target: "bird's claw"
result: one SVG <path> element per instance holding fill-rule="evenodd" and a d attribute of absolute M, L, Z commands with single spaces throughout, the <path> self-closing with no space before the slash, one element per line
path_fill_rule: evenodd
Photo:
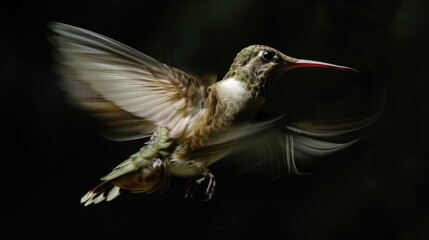
<path fill-rule="evenodd" d="M 190 180 L 189 178 L 187 185 L 185 194 L 184 198 L 186 199 L 190 199 L 193 198 L 195 190 L 196 190 L 196 187 L 194 185 L 193 178 L 191 178 Z"/>
<path fill-rule="evenodd" d="M 195 192 L 200 185 L 207 181 L 208 181 L 207 186 L 205 193 L 205 197 L 204 201 L 208 201 L 213 197 L 216 184 L 215 176 L 211 173 L 209 172 L 199 179 L 193 181 L 193 179 L 190 179 L 187 185 L 187 189 L 185 195 L 185 199 L 189 199 L 193 197 Z"/>

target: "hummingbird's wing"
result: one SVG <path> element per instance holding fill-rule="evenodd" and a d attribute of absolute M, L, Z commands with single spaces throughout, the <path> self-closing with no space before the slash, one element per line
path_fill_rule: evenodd
<path fill-rule="evenodd" d="M 249 176 L 257 176 L 269 179 L 285 175 L 298 174 L 302 174 L 298 166 L 307 166 L 307 162 L 345 149 L 368 135 L 371 131 L 371 127 L 380 116 L 381 112 L 364 118 L 356 119 L 345 119 L 328 122 L 308 122 L 287 123 L 285 118 L 281 118 L 251 125 L 244 127 L 230 129 L 228 135 L 218 137 L 218 140 L 198 150 L 200 158 L 225 152 L 232 151 L 227 157 L 229 161 L 220 161 L 219 165 L 237 173 Z"/>
<path fill-rule="evenodd" d="M 112 130 L 112 134 L 105 135 L 110 139 L 119 140 L 129 140 L 148 136 L 155 130 L 156 126 L 164 126 L 170 129 L 170 137 L 177 137 L 182 133 L 191 117 L 199 110 L 206 95 L 206 88 L 202 83 L 190 75 L 180 70 L 167 66 L 136 50 L 116 41 L 96 33 L 83 29 L 60 23 L 51 23 L 49 26 L 55 34 L 51 38 L 56 49 L 55 56 L 60 63 L 59 73 L 63 81 L 64 88 L 76 105 L 88 111 L 101 120 Z"/>

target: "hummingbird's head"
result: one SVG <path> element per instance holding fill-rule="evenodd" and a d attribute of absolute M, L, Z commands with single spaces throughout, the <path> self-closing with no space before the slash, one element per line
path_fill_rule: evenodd
<path fill-rule="evenodd" d="M 284 66 L 287 61 L 292 61 L 294 60 L 271 47 L 260 45 L 252 45 L 241 50 L 237 55 L 229 71 L 224 79 L 232 77 L 236 78 L 238 80 L 246 82 L 246 86 L 248 86 L 256 96 L 265 95 L 266 92 L 272 84 L 285 70 Z"/>
<path fill-rule="evenodd" d="M 261 96 L 265 96 L 269 89 L 278 77 L 287 71 L 295 68 L 306 67 L 332 68 L 344 70 L 348 70 L 357 71 L 353 69 L 346 67 L 317 61 L 297 59 L 286 55 L 275 49 L 267 46 L 259 45 L 252 45 L 245 48 L 238 53 L 230 69 L 224 78 L 225 79 L 233 77 L 238 80 L 246 82 L 247 86 L 251 90 L 253 95 L 257 97 Z"/>

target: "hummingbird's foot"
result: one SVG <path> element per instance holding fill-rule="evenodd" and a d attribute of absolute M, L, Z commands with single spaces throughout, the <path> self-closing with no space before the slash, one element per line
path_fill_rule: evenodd
<path fill-rule="evenodd" d="M 211 172 L 207 171 L 207 172 L 203 174 L 201 178 L 194 180 L 194 178 L 189 179 L 187 185 L 186 192 L 184 198 L 189 199 L 193 198 L 193 197 L 199 186 L 200 186 L 205 182 L 207 181 L 207 185 L 206 189 L 204 193 L 205 197 L 204 201 L 208 201 L 209 200 L 213 197 L 215 188 L 216 186 L 216 182 L 215 177 Z"/>
<path fill-rule="evenodd" d="M 216 181 L 215 177 L 211 172 L 207 170 L 207 171 L 203 176 L 203 177 L 195 181 L 196 184 L 199 185 L 203 184 L 206 181 L 208 181 L 206 190 L 205 194 L 206 198 L 205 201 L 208 201 L 213 197 L 215 188 L 216 186 Z"/>
<path fill-rule="evenodd" d="M 186 186 L 186 190 L 184 198 L 187 199 L 189 199 L 193 198 L 196 188 L 196 186 L 194 184 L 194 178 L 190 178 L 187 183 Z"/>

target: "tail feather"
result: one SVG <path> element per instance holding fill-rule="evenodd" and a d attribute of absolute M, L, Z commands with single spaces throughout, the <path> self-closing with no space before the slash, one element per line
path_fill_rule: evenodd
<path fill-rule="evenodd" d="M 131 156 L 112 170 L 109 174 L 101 178 L 102 182 L 81 198 L 81 203 L 83 203 L 87 206 L 93 203 L 96 204 L 105 200 L 110 201 L 117 197 L 120 193 L 122 189 L 128 190 L 132 192 L 142 192 L 151 193 L 166 185 L 168 176 L 167 171 L 167 163 L 169 159 L 166 155 L 165 150 L 169 148 L 171 144 L 168 140 L 168 130 L 163 127 L 159 127 L 154 133 L 148 142 L 139 151 Z"/>
<path fill-rule="evenodd" d="M 120 187 L 116 186 L 109 181 L 104 181 L 95 187 L 91 190 L 85 195 L 81 198 L 81 203 L 82 203 L 86 206 L 87 206 L 93 203 L 93 204 L 97 204 L 105 200 L 110 201 L 114 199 L 119 195 L 121 191 Z"/>
<path fill-rule="evenodd" d="M 151 165 L 141 168 L 115 178 L 102 182 L 91 190 L 81 198 L 81 203 L 87 206 L 93 203 L 96 204 L 105 200 L 110 201 L 116 198 L 124 189 L 134 193 L 151 193 L 166 185 L 168 182 L 168 175 L 166 172 L 165 164 L 161 160 L 157 158 Z"/>

